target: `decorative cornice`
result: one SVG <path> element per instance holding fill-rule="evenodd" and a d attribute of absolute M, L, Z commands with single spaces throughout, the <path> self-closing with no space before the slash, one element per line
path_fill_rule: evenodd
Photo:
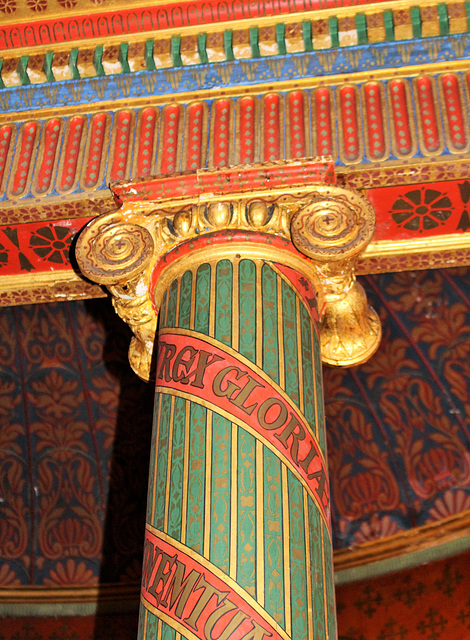
<path fill-rule="evenodd" d="M 85 15 L 55 16 L 53 21 L 4 24 L 0 31 L 0 50 L 15 51 L 14 57 L 8 52 L 0 62 L 0 88 L 129 73 L 285 55 L 398 41 L 406 42 L 415 39 L 468 33 L 470 21 L 470 9 L 466 3 L 446 3 L 430 0 L 425 7 L 410 7 L 402 2 L 386 2 L 374 7 L 342 7 L 312 11 L 303 3 L 301 11 L 290 14 L 296 8 L 272 4 L 270 10 L 259 3 L 249 3 L 237 8 L 228 2 L 214 10 L 210 3 L 194 3 L 190 5 L 141 7 L 110 13 L 95 11 Z M 11 7 L 16 6 L 16 0 L 3 0 Z M 40 3 L 47 4 L 47 0 L 36 0 Z"/>
<path fill-rule="evenodd" d="M 467 510 L 452 516 L 390 536 L 382 538 L 360 545 L 355 548 L 336 551 L 334 555 L 336 580 L 336 584 L 343 584 L 390 573 L 454 555 L 470 549 L 470 511 Z"/>
<path fill-rule="evenodd" d="M 157 97 L 144 106 L 142 101 L 115 104 L 112 109 L 68 108 L 33 117 L 1 115 L 0 122 L 0 209 L 49 201 L 56 203 L 67 199 L 104 197 L 110 182 L 159 175 L 168 179 L 198 169 L 326 155 L 332 157 L 349 186 L 370 188 L 384 183 L 384 173 L 396 174 L 395 184 L 403 183 L 403 179 L 427 181 L 424 166 L 437 177 L 446 165 L 447 180 L 458 164 L 469 160 L 470 133 L 466 104 L 470 96 L 470 85 L 466 62 L 451 72 L 438 65 L 430 75 L 404 69 L 397 76 L 388 72 L 373 80 L 361 76 L 327 86 L 316 78 L 300 83 L 311 87 L 286 90 L 281 86 L 259 93 L 254 88 L 240 94 L 236 88 L 218 97 L 187 96 L 176 104 Z M 226 123 L 234 128 L 234 137 L 223 138 Z M 275 145 L 269 143 L 268 129 L 273 129 Z M 398 140 L 402 120 L 405 138 Z M 341 123 L 351 120 L 348 132 Z M 458 121 L 449 126 L 454 114 Z"/>
<path fill-rule="evenodd" d="M 120 40 L 128 43 L 145 33 L 150 38 L 158 34 L 167 38 L 182 36 L 186 38 L 215 32 L 222 35 L 221 42 L 211 41 L 207 47 L 205 37 L 196 42 L 198 62 L 216 61 L 228 51 L 233 53 L 231 38 L 226 36 L 234 28 L 239 32 L 253 28 L 254 21 L 263 29 L 275 28 L 274 34 L 267 33 L 260 41 L 253 33 L 242 47 L 243 58 L 253 49 L 253 55 L 282 53 L 284 49 L 298 51 L 298 41 L 304 40 L 306 49 L 380 42 L 465 32 L 467 25 L 467 8 L 465 3 L 443 3 L 436 0 L 428 0 L 425 7 L 411 7 L 404 1 L 363 0 L 357 3 L 361 7 L 351 7 L 348 3 L 324 1 L 288 2 L 283 3 L 264 1 L 253 3 L 220 2 L 216 0 L 174 3 L 155 3 L 151 6 L 128 3 L 124 10 L 121 4 L 108 0 L 104 7 L 82 1 L 77 8 L 77 0 L 38 0 L 34 3 L 26 0 L 5 0 L 0 6 L 0 13 L 6 14 L 0 30 L 0 49 L 7 49 L 44 46 L 65 48 L 77 40 L 86 41 L 88 46 L 109 38 L 114 46 Z M 192 49 L 186 45 L 168 52 L 170 59 L 176 55 L 178 63 Z M 62 6 L 67 6 L 67 17 L 63 15 Z M 288 33 L 284 41 L 283 30 Z"/>

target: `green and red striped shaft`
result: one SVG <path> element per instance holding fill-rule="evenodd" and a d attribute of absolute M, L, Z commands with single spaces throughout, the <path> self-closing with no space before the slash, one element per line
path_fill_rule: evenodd
<path fill-rule="evenodd" d="M 304 277 L 292 269 L 266 260 L 237 258 L 216 259 L 185 269 L 169 286 L 161 303 L 156 364 L 156 392 L 139 631 L 139 640 L 191 640 L 336 639 L 331 537 L 329 529 L 329 485 L 326 472 L 321 366 L 316 320 L 315 293 Z"/>

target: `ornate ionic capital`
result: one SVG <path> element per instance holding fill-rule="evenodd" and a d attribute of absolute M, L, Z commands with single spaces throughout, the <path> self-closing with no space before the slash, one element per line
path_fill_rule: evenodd
<path fill-rule="evenodd" d="M 333 186 L 322 186 L 317 188 L 309 203 L 298 211 L 293 217 L 291 225 L 292 241 L 299 251 L 311 258 L 321 280 L 325 301 L 320 334 L 322 359 L 327 364 L 339 366 L 352 366 L 366 361 L 377 350 L 381 337 L 381 326 L 377 313 L 368 305 L 364 290 L 355 278 L 354 267 L 358 256 L 367 246 L 372 239 L 375 228 L 375 214 L 371 203 L 356 192 Z"/>
<path fill-rule="evenodd" d="M 135 372 L 144 379 L 149 379 L 157 321 L 159 298 L 155 293 L 156 274 L 165 281 L 165 270 L 174 269 L 180 257 L 192 252 L 195 260 L 213 255 L 228 257 L 247 253 L 293 267 L 314 283 L 323 317 L 321 333 L 322 357 L 329 364 L 348 366 L 365 361 L 377 349 L 381 334 L 378 316 L 369 308 L 362 288 L 355 282 L 354 261 L 372 238 L 375 222 L 374 212 L 369 202 L 357 193 L 331 185 L 308 183 L 304 177 L 285 186 L 281 183 L 271 186 L 268 178 L 254 187 L 243 183 L 243 170 L 237 173 L 238 184 L 228 184 L 227 190 L 213 188 L 188 197 L 148 199 L 151 189 L 126 184 L 119 194 L 124 204 L 117 211 L 97 217 L 82 231 L 77 243 L 76 256 L 83 275 L 109 287 L 117 313 L 131 326 L 135 336 L 130 345 L 130 363 Z"/>

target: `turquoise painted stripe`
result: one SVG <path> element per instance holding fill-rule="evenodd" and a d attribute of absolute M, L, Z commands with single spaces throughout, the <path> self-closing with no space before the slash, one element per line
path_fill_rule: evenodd
<path fill-rule="evenodd" d="M 291 603 L 292 625 L 292 640 L 306 640 L 308 636 L 308 608 L 306 584 L 307 580 L 305 558 L 305 519 L 302 484 L 288 470 L 288 493 L 290 538 L 289 542 L 290 548 Z"/>
<path fill-rule="evenodd" d="M 169 292 L 167 291 L 166 291 L 163 297 L 159 312 L 159 326 L 160 328 L 164 328 L 166 327 L 165 322 L 165 318 Z"/>
<path fill-rule="evenodd" d="M 158 442 L 156 473 L 156 490 L 155 511 L 153 525 L 158 529 L 163 531 L 164 525 L 164 516 L 168 461 L 169 439 L 169 434 L 171 407 L 171 400 L 172 396 L 162 393 L 160 423 L 160 430 Z"/>
<path fill-rule="evenodd" d="M 254 465 L 255 455 L 255 438 L 239 427 L 238 432 L 238 526 L 237 567 L 237 582 L 246 589 L 249 594 L 256 598 L 256 568 L 255 564 L 256 544 L 256 523 L 255 518 L 256 492 L 255 469 Z"/>
<path fill-rule="evenodd" d="M 263 331 L 263 361 L 262 366 L 264 371 L 277 383 L 279 383 L 279 348 L 277 300 L 278 293 L 277 288 L 277 275 L 269 265 L 264 265 L 262 269 Z"/>
<path fill-rule="evenodd" d="M 249 260 L 241 260 L 239 264 L 239 349 L 240 353 L 254 363 L 256 360 L 256 267 L 253 261 Z"/>
<path fill-rule="evenodd" d="M 324 591 L 324 580 L 322 559 L 321 536 L 321 528 L 323 525 L 323 521 L 319 511 L 312 499 L 308 495 L 308 512 L 310 535 L 310 546 L 311 572 L 310 577 L 312 588 L 313 612 L 313 622 L 319 638 L 325 637 L 325 614 Z M 329 561 L 326 557 L 325 562 Z"/>
<path fill-rule="evenodd" d="M 173 428 L 172 454 L 170 484 L 168 515 L 168 534 L 173 537 L 179 540 L 181 539 L 182 523 L 182 497 L 184 489 L 184 477 L 185 427 L 185 400 L 176 396 L 175 401 Z"/>
<path fill-rule="evenodd" d="M 336 613 L 335 596 L 333 570 L 333 565 L 332 550 L 329 541 L 329 537 L 328 530 L 324 522 L 322 523 L 325 554 L 325 577 L 327 600 L 327 610 L 328 620 L 327 622 L 329 637 L 332 638 L 336 637 Z"/>
<path fill-rule="evenodd" d="M 296 296 L 292 288 L 283 281 L 282 284 L 282 298 L 283 320 L 284 342 L 285 380 L 285 389 L 290 398 L 299 406 L 300 400 L 298 377 L 299 364 L 298 359 L 297 326 Z"/>
<path fill-rule="evenodd" d="M 233 286 L 233 264 L 228 260 L 222 260 L 217 264 L 216 273 L 216 306 L 215 329 L 215 338 L 227 346 L 232 346 L 232 308 Z"/>
<path fill-rule="evenodd" d="M 147 640 L 157 638 L 157 633 L 158 627 L 161 623 L 160 619 L 154 614 L 147 610 L 147 618 L 145 628 L 143 622 L 145 619 L 145 609 L 143 605 L 141 605 L 141 610 L 143 614 L 142 618 L 142 624 L 139 623 L 139 629 L 138 640 Z"/>
<path fill-rule="evenodd" d="M 191 271 L 186 271 L 181 280 L 179 313 L 178 326 L 181 328 L 190 329 L 191 308 L 193 275 Z"/>
<path fill-rule="evenodd" d="M 188 489 L 186 544 L 202 555 L 203 551 L 204 511 L 205 483 L 205 460 L 206 438 L 206 425 L 207 413 L 205 408 L 195 403 L 191 403 L 190 427 Z"/>
<path fill-rule="evenodd" d="M 176 326 L 176 313 L 178 298 L 178 280 L 174 280 L 171 285 L 168 298 L 168 308 L 167 315 L 166 326 L 171 328 Z"/>
<path fill-rule="evenodd" d="M 162 630 L 161 635 L 162 640 L 174 640 L 176 635 L 176 630 L 166 623 L 162 621 L 161 626 Z"/>
<path fill-rule="evenodd" d="M 315 433 L 316 426 L 315 403 L 312 349 L 311 330 L 311 320 L 309 314 L 303 305 L 300 306 L 301 339 L 302 345 L 301 344 L 302 363 L 303 381 L 304 415 Z"/>
<path fill-rule="evenodd" d="M 314 352 L 314 363 L 315 379 L 317 402 L 318 427 L 319 429 L 319 443 L 322 451 L 326 453 L 326 442 L 325 425 L 324 410 L 323 391 L 322 368 L 320 345 L 317 333 L 314 329 L 313 335 L 314 337 L 314 342 L 313 346 Z"/>
<path fill-rule="evenodd" d="M 156 443 L 157 421 L 162 398 L 162 394 L 155 395 L 155 400 L 153 414 L 153 430 L 152 434 L 150 455 L 149 478 L 147 500 L 147 522 L 151 522 L 151 517 L 153 498 L 153 491 L 155 471 L 157 462 L 156 457 Z"/>
<path fill-rule="evenodd" d="M 138 633 L 137 640 L 144 640 L 145 636 L 144 622 L 145 618 L 145 612 L 146 610 L 142 603 L 141 605 L 140 603 L 139 612 Z"/>
<path fill-rule="evenodd" d="M 230 422 L 214 412 L 212 420 L 212 515 L 210 531 L 211 538 L 210 549 L 210 560 L 223 571 L 229 574 L 231 524 L 230 520 L 231 488 L 231 435 L 232 427 Z"/>
<path fill-rule="evenodd" d="M 198 268 L 196 276 L 196 304 L 194 326 L 195 330 L 208 335 L 209 331 L 210 305 L 210 291 L 211 269 L 210 264 L 203 264 Z"/>
<path fill-rule="evenodd" d="M 285 609 L 284 556 L 284 548 L 282 518 L 282 506 L 283 500 L 282 489 L 281 462 L 270 450 L 263 446 L 264 497 L 264 522 L 265 544 L 264 560 L 265 564 L 265 608 L 284 630 L 286 628 Z"/>

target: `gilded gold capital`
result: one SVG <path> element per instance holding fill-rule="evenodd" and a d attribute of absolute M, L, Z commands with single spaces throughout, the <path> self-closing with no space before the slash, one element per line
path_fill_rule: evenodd
<path fill-rule="evenodd" d="M 135 336 L 130 347 L 130 362 L 135 372 L 144 379 L 149 380 L 160 296 L 155 287 L 163 288 L 170 276 L 174 277 L 188 260 L 203 262 L 239 254 L 284 263 L 297 269 L 315 285 L 324 314 L 321 327 L 322 356 L 325 362 L 345 366 L 362 362 L 376 350 L 380 339 L 380 326 L 376 314 L 368 308 L 363 291 L 355 281 L 354 264 L 357 255 L 366 247 L 374 232 L 375 218 L 371 205 L 358 194 L 332 185 L 306 184 L 305 180 L 299 184 L 271 188 L 265 183 L 255 189 L 244 187 L 242 183 L 227 194 L 201 193 L 193 197 L 167 198 L 152 201 L 135 199 L 136 190 L 127 189 L 133 195 L 117 211 L 97 217 L 82 231 L 77 243 L 76 254 L 82 273 L 92 280 L 108 286 L 117 312 L 131 327 Z M 203 249 L 188 257 L 192 247 L 208 236 Z M 151 275 L 159 273 L 158 281 Z"/>
<path fill-rule="evenodd" d="M 299 250 L 311 258 L 315 265 L 322 284 L 325 301 L 320 333 L 322 360 L 327 364 L 339 366 L 354 366 L 366 361 L 378 348 L 381 338 L 381 326 L 377 313 L 368 305 L 364 289 L 355 279 L 354 267 L 358 255 L 367 247 L 373 236 L 375 228 L 375 214 L 371 203 L 356 192 L 333 186 L 325 186 L 317 189 L 317 195 L 293 216 L 291 227 L 292 241 Z"/>

